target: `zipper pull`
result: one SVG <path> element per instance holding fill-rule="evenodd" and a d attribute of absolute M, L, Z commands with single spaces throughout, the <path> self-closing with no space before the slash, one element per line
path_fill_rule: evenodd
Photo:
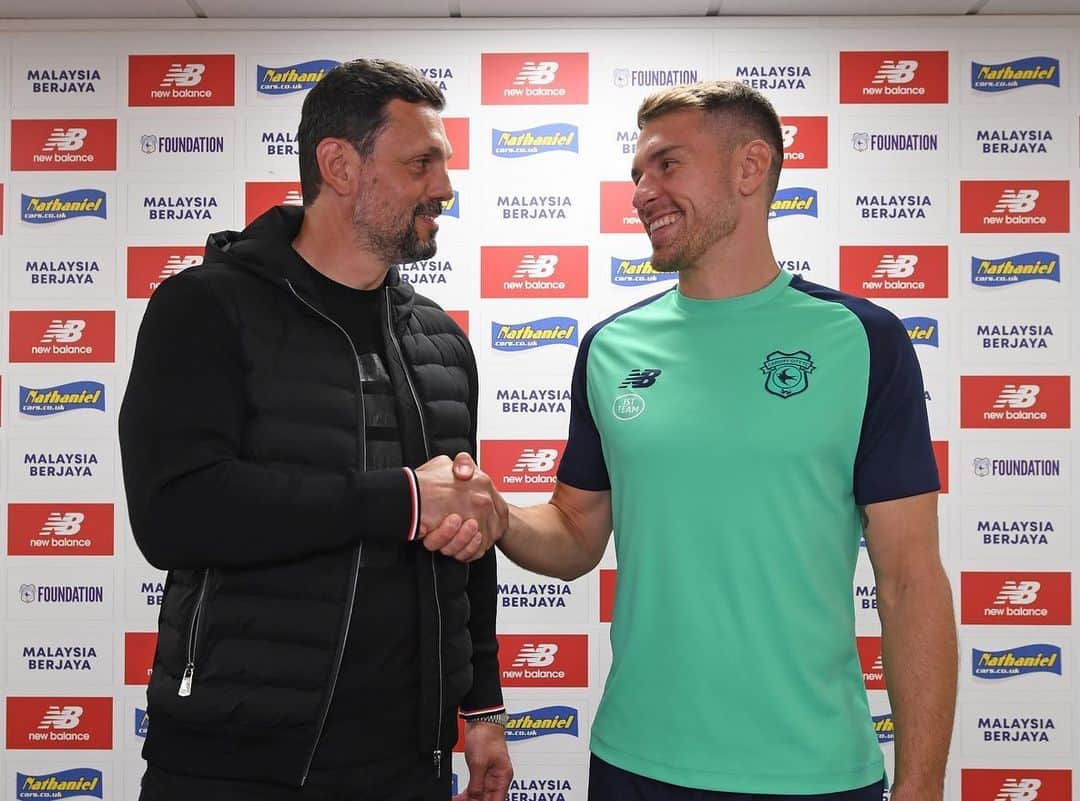
<path fill-rule="evenodd" d="M 194 666 L 192 662 L 188 662 L 185 668 L 179 688 L 178 695 L 181 697 L 187 697 L 191 695 L 191 691 L 193 676 Z"/>
<path fill-rule="evenodd" d="M 436 769 L 436 778 L 441 778 L 441 750 L 437 749 L 433 751 L 433 762 Z"/>

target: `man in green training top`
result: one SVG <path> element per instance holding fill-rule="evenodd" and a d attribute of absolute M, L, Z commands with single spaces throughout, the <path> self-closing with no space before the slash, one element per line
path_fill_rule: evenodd
<path fill-rule="evenodd" d="M 664 91 L 645 100 L 638 113 L 640 135 L 633 165 L 634 203 L 652 243 L 654 269 L 679 272 L 677 287 L 629 307 L 595 326 L 582 340 L 573 377 L 569 438 L 550 503 L 511 510 L 510 528 L 498 544 L 515 563 L 540 573 L 572 580 L 597 566 L 614 525 L 619 574 L 611 632 L 613 663 L 592 730 L 589 799 L 667 801 L 768 795 L 881 801 L 883 760 L 872 725 L 855 644 L 852 580 L 864 533 L 876 577 L 885 669 L 896 729 L 896 767 L 891 801 L 940 801 L 955 704 L 957 649 L 950 588 L 939 558 L 936 509 L 939 480 L 931 446 L 920 371 L 905 328 L 891 313 L 865 301 L 779 271 L 768 237 L 768 216 L 783 157 L 781 126 L 766 98 L 737 82 L 710 82 Z"/>

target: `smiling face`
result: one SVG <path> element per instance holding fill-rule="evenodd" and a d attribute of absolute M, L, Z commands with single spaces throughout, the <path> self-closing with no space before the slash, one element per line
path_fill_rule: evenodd
<path fill-rule="evenodd" d="M 652 264 L 655 270 L 668 272 L 681 271 L 697 266 L 703 258 L 736 229 L 740 211 L 740 197 L 733 180 L 733 154 L 729 138 L 699 109 L 687 109 L 668 113 L 646 122 L 640 134 L 631 176 L 637 188 L 632 199 L 653 246 Z"/>
<path fill-rule="evenodd" d="M 446 167 L 452 151 L 437 110 L 425 104 L 394 100 L 386 106 L 386 123 L 376 138 L 370 155 L 361 158 L 361 174 L 353 216 L 353 222 L 359 247 L 376 254 L 388 265 L 431 258 L 436 252 L 437 217 L 442 211 L 442 202 L 454 197 Z"/>

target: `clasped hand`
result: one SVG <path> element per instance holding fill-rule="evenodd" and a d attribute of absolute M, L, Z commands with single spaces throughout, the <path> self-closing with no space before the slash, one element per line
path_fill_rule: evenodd
<path fill-rule="evenodd" d="M 452 460 L 446 456 L 436 457 L 416 469 L 421 501 L 420 537 L 425 548 L 464 562 L 480 558 L 503 533 L 508 525 L 508 507 L 488 476 L 479 468 L 468 454 L 463 452 Z"/>

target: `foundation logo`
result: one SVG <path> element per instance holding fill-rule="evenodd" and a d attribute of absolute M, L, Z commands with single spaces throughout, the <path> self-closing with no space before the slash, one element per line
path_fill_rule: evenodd
<path fill-rule="evenodd" d="M 777 191 L 771 204 L 768 216 L 769 220 L 785 217 L 800 215 L 818 218 L 818 190 L 805 187 L 788 187 Z"/>
<path fill-rule="evenodd" d="M 948 246 L 888 245 L 882 246 L 840 246 L 840 287 L 842 291 L 866 297 L 897 298 L 943 298 L 948 296 Z"/>
<path fill-rule="evenodd" d="M 134 107 L 179 106 L 233 106 L 235 102 L 235 57 L 231 54 L 128 55 L 128 105 Z"/>
<path fill-rule="evenodd" d="M 961 181 L 961 233 L 1069 233 L 1069 182 L 1049 180 L 1032 181 Z"/>
<path fill-rule="evenodd" d="M 562 734 L 579 737 L 579 713 L 577 709 L 569 706 L 548 706 L 510 715 L 506 728 L 506 740 L 510 743 L 551 735 Z"/>
<path fill-rule="evenodd" d="M 803 392 L 808 388 L 809 375 L 817 368 L 808 352 L 800 350 L 792 353 L 774 351 L 767 355 L 760 371 L 765 374 L 764 387 L 766 391 L 781 398 L 786 399 Z"/>
<path fill-rule="evenodd" d="M 1063 572 L 962 572 L 961 577 L 961 624 L 1030 625 L 1071 625 L 1071 574 Z"/>
<path fill-rule="evenodd" d="M 554 489 L 558 469 L 565 446 L 565 440 L 531 440 L 483 440 L 480 444 L 481 465 L 491 478 L 499 490 L 505 492 L 548 492 Z"/>
<path fill-rule="evenodd" d="M 627 259 L 612 257 L 610 261 L 611 267 L 611 284 L 618 286 L 632 286 L 649 285 L 664 281 L 677 280 L 678 272 L 661 272 L 654 269 L 651 263 L 651 258 Z"/>
<path fill-rule="evenodd" d="M 203 246 L 129 246 L 127 250 L 127 298 L 132 299 L 149 298 L 163 281 L 191 267 L 201 264 L 203 257 Z"/>
<path fill-rule="evenodd" d="M 1066 429 L 1070 427 L 1070 376 L 961 376 L 961 428 L 1053 428 Z"/>
<path fill-rule="evenodd" d="M 995 680 L 1040 672 L 1054 673 L 1062 676 L 1061 657 L 1061 648 L 1055 645 L 1039 643 L 1014 648 L 1002 651 L 984 651 L 972 648 L 972 675 L 978 678 Z"/>
<path fill-rule="evenodd" d="M 993 93 L 1041 84 L 1060 88 L 1060 64 L 1058 59 L 1043 56 L 1025 58 L 998 64 L 985 64 L 971 62 L 971 88 L 977 91 Z"/>
<path fill-rule="evenodd" d="M 783 165 L 785 169 L 799 168 L 822 169 L 828 167 L 828 118 L 824 116 L 816 116 L 794 117 L 786 116 L 782 118 L 783 151 Z"/>
<path fill-rule="evenodd" d="M 583 634 L 549 635 L 516 635 L 500 634 L 498 638 L 502 685 L 513 687 L 576 687 L 583 688 L 588 686 L 588 636 Z"/>
<path fill-rule="evenodd" d="M 79 189 L 52 195 L 21 195 L 21 218 L 24 222 L 32 224 L 46 224 L 81 218 L 94 218 L 107 219 L 107 200 L 105 192 L 97 189 Z"/>
<path fill-rule="evenodd" d="M 46 120 L 11 120 L 11 170 L 16 171 L 67 171 L 80 170 L 111 171 L 116 169 L 117 123 L 116 119 L 50 119 Z"/>
<path fill-rule="evenodd" d="M 575 153 L 579 152 L 578 126 L 562 123 L 555 123 L 518 131 L 504 131 L 492 128 L 492 155 L 503 158 L 518 158 L 561 150 Z"/>
<path fill-rule="evenodd" d="M 864 682 L 866 690 L 885 690 L 886 686 L 883 662 L 881 641 L 880 637 L 860 637 L 856 638 L 857 649 L 861 668 L 863 673 Z"/>
<path fill-rule="evenodd" d="M 588 294 L 588 248 L 584 246 L 553 246 L 527 247 L 481 246 L 481 298 L 562 297 L 585 298 Z"/>
<path fill-rule="evenodd" d="M 88 768 L 76 768 L 39 775 L 31 775 L 16 773 L 16 801 L 58 801 L 62 799 L 81 797 L 103 798 L 103 779 L 101 771 Z"/>
<path fill-rule="evenodd" d="M 621 67 L 613 69 L 612 82 L 616 88 L 641 87 L 670 87 L 699 82 L 698 70 L 685 68 L 663 69 L 638 69 Z"/>
<path fill-rule="evenodd" d="M 942 104 L 948 102 L 948 51 L 893 51 L 865 52 L 845 51 L 840 53 L 840 103 L 863 103 Z"/>
<path fill-rule="evenodd" d="M 1013 285 L 1023 282 L 1038 280 L 1046 280 L 1061 283 L 1060 254 L 1043 251 L 1034 251 L 1000 258 L 992 258 L 972 257 L 971 262 L 971 282 L 976 286 L 996 287 Z"/>
<path fill-rule="evenodd" d="M 962 801 L 1069 801 L 1072 797 L 1072 773 L 1068 770 L 1050 770 L 1030 768 L 995 769 L 961 769 Z"/>
<path fill-rule="evenodd" d="M 521 105 L 588 104 L 588 53 L 482 53 L 481 58 L 482 105 Z"/>
<path fill-rule="evenodd" d="M 604 233 L 626 233 L 641 234 L 644 229 L 632 201 L 636 187 L 631 181 L 619 182 L 604 181 L 600 185 L 600 206 L 601 210 L 600 231 Z"/>
<path fill-rule="evenodd" d="M 256 87 L 259 94 L 277 96 L 310 90 L 330 70 L 340 65 L 340 62 L 332 60 L 314 60 L 296 64 L 278 67 L 256 65 Z"/>
<path fill-rule="evenodd" d="M 7 701 L 7 749 L 80 750 L 84 749 L 111 750 L 113 742 L 112 733 L 112 697 L 20 697 L 8 696 Z"/>
<path fill-rule="evenodd" d="M 907 330 L 910 339 L 913 345 L 921 345 L 939 348 L 939 324 L 935 318 L 925 317 L 909 317 L 901 320 Z"/>
<path fill-rule="evenodd" d="M 491 322 L 492 348 L 497 351 L 512 352 L 531 350 L 550 345 L 578 345 L 578 323 L 576 319 L 565 317 L 549 317 L 522 323 L 507 323 Z"/>
<path fill-rule="evenodd" d="M 21 414 L 32 416 L 48 416 L 81 409 L 105 411 L 105 388 L 101 382 L 91 381 L 79 381 L 45 388 L 30 388 L 20 385 L 20 403 L 19 410 Z"/>
<path fill-rule="evenodd" d="M 49 504 L 27 503 L 10 503 L 7 508 L 8 538 L 8 556 L 111 556 L 114 552 L 114 521 L 112 504 L 60 503 Z"/>
<path fill-rule="evenodd" d="M 115 361 L 115 311 L 11 311 L 9 319 L 10 340 L 9 345 L 9 361 L 15 363 L 47 362 L 52 363 L 111 363 Z"/>

